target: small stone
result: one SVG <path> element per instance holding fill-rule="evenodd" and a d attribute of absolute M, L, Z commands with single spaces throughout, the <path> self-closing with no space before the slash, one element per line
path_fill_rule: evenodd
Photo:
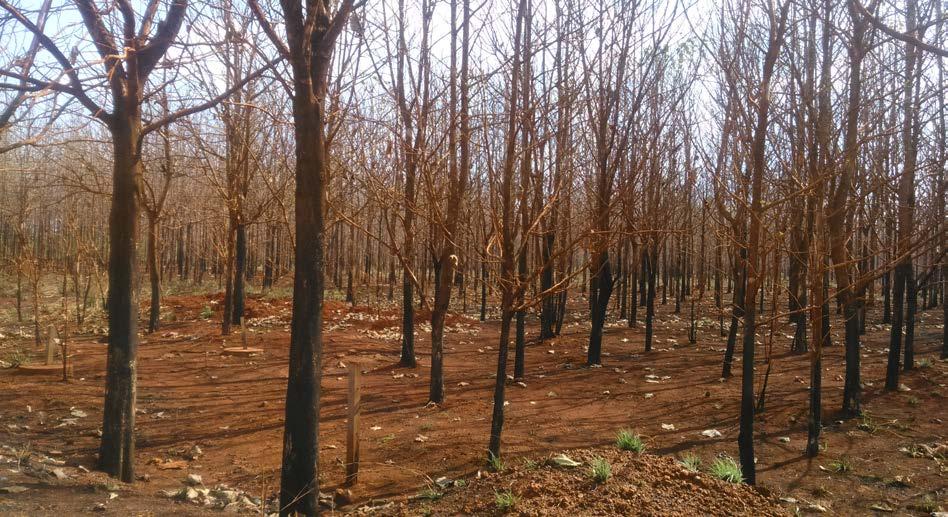
<path fill-rule="evenodd" d="M 64 469 L 57 468 L 52 470 L 52 474 L 58 479 L 62 480 L 68 478 L 68 475 L 62 470 Z"/>
<path fill-rule="evenodd" d="M 202 485 L 203 483 L 202 476 L 197 474 L 188 474 L 185 481 L 186 484 L 192 486 Z"/>
<path fill-rule="evenodd" d="M 427 436 L 420 434 L 418 434 L 414 439 L 415 442 L 422 443 L 426 442 L 429 438 Z"/>
<path fill-rule="evenodd" d="M 107 508 L 105 503 L 97 503 L 93 506 L 92 511 L 97 512 L 102 512 L 106 511 Z"/>
<path fill-rule="evenodd" d="M 779 437 L 778 440 L 781 443 L 790 443 L 790 437 L 783 436 L 785 437 Z"/>
<path fill-rule="evenodd" d="M 237 491 L 231 490 L 215 490 L 212 494 L 213 496 L 226 506 L 237 501 L 239 495 Z"/>
<path fill-rule="evenodd" d="M 13 494 L 17 494 L 25 492 L 30 489 L 22 486 L 11 485 L 6 487 L 0 487 L 0 493 Z"/>

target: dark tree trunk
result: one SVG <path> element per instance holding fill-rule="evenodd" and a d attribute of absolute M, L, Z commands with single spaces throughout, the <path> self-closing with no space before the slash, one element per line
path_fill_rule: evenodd
<path fill-rule="evenodd" d="M 742 269 L 734 269 L 733 276 L 735 279 L 735 286 L 733 290 L 731 318 L 724 358 L 722 373 L 722 378 L 729 378 L 732 374 L 732 367 L 733 359 L 736 343 L 736 339 L 739 321 L 744 315 L 744 300 L 746 285 L 746 272 Z M 741 258 L 740 263 L 744 262 L 746 255 L 746 248 L 741 248 L 740 253 Z"/>
<path fill-rule="evenodd" d="M 149 322 L 147 331 L 150 333 L 154 332 L 159 328 L 160 320 L 160 276 L 158 262 L 158 254 L 157 250 L 158 242 L 158 222 L 155 215 L 149 213 L 148 220 L 147 251 L 147 258 L 149 274 L 150 288 L 150 307 Z"/>
<path fill-rule="evenodd" d="M 289 515 L 296 512 L 306 515 L 315 515 L 318 511 L 318 442 L 322 345 L 322 310 L 324 286 L 324 269 L 323 258 L 324 234 L 323 205 L 326 162 L 323 125 L 318 109 L 300 92 L 294 99 L 294 115 L 296 123 L 296 163 L 295 228 L 296 236 L 293 303 L 286 398 L 280 496 L 280 515 Z"/>
<path fill-rule="evenodd" d="M 592 322 L 587 357 L 587 365 L 591 366 L 601 364 L 601 355 L 602 341 L 605 319 L 609 301 L 613 288 L 613 280 L 608 250 L 603 250 L 595 262 L 598 271 L 592 275 L 592 282 L 590 292 L 590 296 L 592 308 L 591 318 Z"/>
<path fill-rule="evenodd" d="M 646 286 L 645 309 L 646 307 L 645 328 L 645 351 L 649 352 L 652 348 L 655 308 L 656 289 L 657 273 L 656 269 L 657 255 L 657 245 L 651 242 L 643 252 L 642 260 Z"/>
<path fill-rule="evenodd" d="M 240 325 L 245 309 L 245 275 L 247 259 L 247 244 L 246 225 L 240 222 L 236 228 L 236 235 L 233 280 L 233 301 L 232 318 L 231 320 L 234 325 Z"/>
<path fill-rule="evenodd" d="M 915 316 L 917 308 L 917 294 L 915 282 L 914 268 L 911 264 L 907 269 L 906 286 L 906 303 L 905 326 L 903 369 L 907 371 L 913 370 L 915 366 L 914 359 L 914 344 Z"/>
<path fill-rule="evenodd" d="M 541 275 L 541 291 L 548 294 L 544 295 L 541 308 L 540 335 L 541 340 L 550 339 L 554 337 L 554 320 L 555 314 L 556 294 L 550 293 L 546 293 L 552 288 L 554 279 L 552 258 L 553 248 L 555 241 L 555 231 L 551 230 L 546 233 L 542 236 L 541 247 L 541 260 L 543 265 Z"/>
<path fill-rule="evenodd" d="M 98 461 L 98 469 L 125 482 L 134 482 L 134 437 L 137 373 L 137 303 L 133 286 L 136 273 L 136 231 L 139 209 L 136 191 L 141 171 L 140 152 L 138 141 L 141 129 L 139 107 L 122 106 L 119 98 L 110 131 L 113 141 L 113 185 L 109 224 L 109 292 L 108 297 L 109 335 L 103 422 Z"/>
<path fill-rule="evenodd" d="M 402 325 L 402 343 L 400 361 L 400 366 L 413 368 L 417 366 L 414 349 L 414 326 L 413 285 L 409 273 L 403 270 Z"/>

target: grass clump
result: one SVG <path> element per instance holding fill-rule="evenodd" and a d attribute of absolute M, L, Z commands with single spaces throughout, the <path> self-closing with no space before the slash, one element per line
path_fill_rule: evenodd
<path fill-rule="evenodd" d="M 213 311 L 209 305 L 205 305 L 202 310 L 200 314 L 200 318 L 203 319 L 210 319 L 213 315 Z"/>
<path fill-rule="evenodd" d="M 503 491 L 495 492 L 495 505 L 498 510 L 505 512 L 512 510 L 519 503 L 519 498 L 509 490 L 505 490 Z"/>
<path fill-rule="evenodd" d="M 488 463 L 490 468 L 495 472 L 503 472 L 506 467 L 501 457 L 500 456 L 496 456 L 491 453 L 489 456 L 489 460 Z"/>
<path fill-rule="evenodd" d="M 590 469 L 589 474 L 592 479 L 598 483 L 605 483 L 611 476 L 611 466 L 608 461 L 602 458 L 594 458 L 590 463 Z"/>
<path fill-rule="evenodd" d="M 830 463 L 830 468 L 833 472 L 838 473 L 844 473 L 852 471 L 852 465 L 849 459 L 844 457 L 841 457 L 834 460 Z"/>
<path fill-rule="evenodd" d="M 432 488 L 427 488 L 418 494 L 417 498 L 423 500 L 432 501 L 436 501 L 442 498 L 443 496 L 442 492 L 439 491 Z"/>
<path fill-rule="evenodd" d="M 723 456 L 714 460 L 710 467 L 709 473 L 714 477 L 732 483 L 741 483 L 743 480 L 741 468 L 735 460 L 729 456 Z"/>
<path fill-rule="evenodd" d="M 628 429 L 624 429 L 617 432 L 616 443 L 617 447 L 622 450 L 635 452 L 638 453 L 642 453 L 645 449 L 645 445 L 640 435 Z"/>
<path fill-rule="evenodd" d="M 930 368 L 933 366 L 933 362 L 931 358 L 922 358 L 918 363 L 918 367 L 921 368 Z"/>
<path fill-rule="evenodd" d="M 862 420 L 857 426 L 857 428 L 866 432 L 870 434 L 875 434 L 879 429 L 879 425 L 874 422 L 868 413 L 862 415 Z"/>
<path fill-rule="evenodd" d="M 694 454 L 689 453 L 684 455 L 679 459 L 679 463 L 686 469 L 692 472 L 696 472 L 700 471 L 701 463 L 701 458 Z"/>

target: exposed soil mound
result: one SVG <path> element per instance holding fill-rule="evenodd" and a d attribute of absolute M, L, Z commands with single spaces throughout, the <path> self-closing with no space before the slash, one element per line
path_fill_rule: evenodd
<path fill-rule="evenodd" d="M 527 462 L 511 467 L 500 473 L 481 473 L 481 477 L 448 489 L 440 499 L 432 492 L 416 498 L 396 509 L 394 515 L 416 515 L 430 511 L 432 515 L 474 514 L 479 515 L 564 516 L 668 515 L 775 516 L 789 515 L 776 501 L 763 495 L 752 487 L 719 481 L 707 474 L 688 471 L 672 458 L 607 449 L 581 449 L 565 451 L 566 456 L 582 464 L 575 467 L 561 467 L 550 461 Z M 590 463 L 597 458 L 605 459 L 611 467 L 611 476 L 602 484 L 592 479 Z M 510 493 L 514 503 L 507 509 L 498 500 Z"/>

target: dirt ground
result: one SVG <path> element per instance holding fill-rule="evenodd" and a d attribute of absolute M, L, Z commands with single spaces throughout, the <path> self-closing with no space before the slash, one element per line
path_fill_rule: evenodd
<path fill-rule="evenodd" d="M 92 471 L 100 429 L 106 347 L 99 335 L 83 335 L 70 340 L 71 380 L 64 383 L 54 375 L 27 375 L 10 368 L 0 370 L 0 515 L 72 515 L 96 511 L 111 515 L 207 515 L 229 501 L 228 511 L 260 512 L 278 488 L 290 310 L 288 300 L 250 299 L 247 344 L 266 350 L 251 358 L 220 355 L 223 347 L 241 344 L 240 331 L 224 339 L 219 334 L 219 296 L 166 297 L 161 331 L 142 337 L 138 366 L 137 482 L 125 486 Z M 327 305 L 320 451 L 321 487 L 329 495 L 342 483 L 344 472 L 347 368 L 363 370 L 361 466 L 358 482 L 342 510 L 379 506 L 381 513 L 488 513 L 504 474 L 485 474 L 498 325 L 454 315 L 446 332 L 446 403 L 440 407 L 427 407 L 429 327 L 418 324 L 418 369 L 397 368 L 399 345 L 397 308 L 350 307 L 333 301 Z M 904 375 L 902 391 L 882 392 L 888 332 L 873 312 L 863 348 L 864 418 L 841 421 L 835 413 L 841 404 L 843 364 L 841 326 L 834 321 L 834 344 L 824 355 L 824 451 L 813 461 L 801 454 L 806 441 L 808 357 L 788 354 L 790 327 L 776 329 L 765 409 L 755 425 L 759 492 L 791 513 L 796 511 L 851 515 L 888 513 L 923 515 L 946 508 L 948 363 L 938 359 L 943 326 L 939 309 L 919 314 L 916 336 L 918 368 Z M 527 346 L 524 384 L 509 383 L 503 448 L 511 479 L 530 485 L 520 464 L 576 448 L 611 454 L 617 429 L 633 429 L 645 436 L 648 454 L 671 458 L 693 453 L 707 465 L 720 453 L 737 457 L 737 423 L 740 389 L 739 353 L 732 380 L 719 379 L 724 343 L 715 320 L 699 319 L 697 345 L 688 345 L 688 318 L 672 314 L 673 302 L 658 308 L 655 350 L 643 353 L 643 327 L 630 329 L 622 322 L 607 325 L 602 368 L 584 368 L 588 321 L 577 299 L 560 338 Z M 28 327 L 1 326 L 0 359 L 8 360 L 18 348 L 39 363 L 45 354 L 33 347 Z M 442 498 L 414 498 L 438 488 L 435 479 L 464 480 L 471 494 L 455 486 Z M 621 459 L 615 472 L 633 472 L 636 459 Z M 192 493 L 183 488 L 189 473 L 201 476 Z M 529 514 L 528 494 L 521 494 L 519 511 Z M 757 369 L 759 380 L 767 368 L 763 363 Z M 645 513 L 663 513 L 660 506 Z"/>

